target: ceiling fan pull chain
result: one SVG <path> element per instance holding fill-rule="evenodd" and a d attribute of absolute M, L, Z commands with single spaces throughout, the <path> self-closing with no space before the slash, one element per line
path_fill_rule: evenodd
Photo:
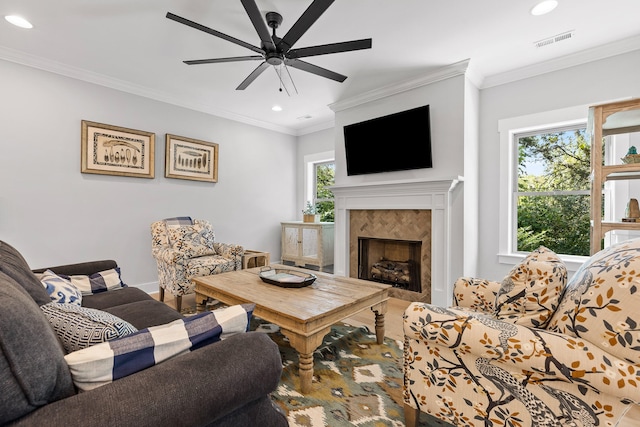
<path fill-rule="evenodd" d="M 280 84 L 280 87 L 279 91 L 282 92 L 283 87 L 289 97 L 290 96 L 291 96 L 282 79 L 281 72 L 278 68 L 279 67 L 274 66 L 274 71 L 275 69 L 276 73 L 278 76 Z"/>
<path fill-rule="evenodd" d="M 298 94 L 297 88 L 290 73 L 289 69 L 286 64 L 287 63 L 283 63 L 283 65 L 289 76 L 289 78 L 292 84 L 293 88 L 294 89 L 296 94 Z"/>

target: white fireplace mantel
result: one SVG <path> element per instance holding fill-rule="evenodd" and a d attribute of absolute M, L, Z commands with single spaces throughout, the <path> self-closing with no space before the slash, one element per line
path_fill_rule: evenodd
<path fill-rule="evenodd" d="M 431 209 L 432 223 L 431 246 L 431 303 L 446 307 L 452 305 L 452 292 L 451 261 L 452 257 L 451 232 L 451 196 L 456 187 L 465 180 L 460 176 L 451 178 L 431 180 L 410 180 L 362 183 L 351 185 L 336 185 L 331 188 L 335 196 L 335 227 L 334 274 L 348 277 L 349 267 L 349 210 L 402 209 Z"/>

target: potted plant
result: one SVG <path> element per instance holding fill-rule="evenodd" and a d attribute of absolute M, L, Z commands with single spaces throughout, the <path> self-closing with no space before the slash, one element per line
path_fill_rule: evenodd
<path fill-rule="evenodd" d="M 320 216 L 317 212 L 316 206 L 309 201 L 307 201 L 305 209 L 302 210 L 303 216 L 303 222 L 309 223 L 318 222 L 319 222 Z"/>

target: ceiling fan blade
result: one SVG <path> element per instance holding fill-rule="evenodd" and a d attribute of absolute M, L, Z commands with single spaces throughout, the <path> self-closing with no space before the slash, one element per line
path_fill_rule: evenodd
<path fill-rule="evenodd" d="M 346 80 L 347 76 L 342 75 L 337 73 L 315 65 L 300 60 L 294 59 L 285 59 L 285 64 L 294 68 L 314 74 L 340 82 Z"/>
<path fill-rule="evenodd" d="M 278 43 L 278 49 L 286 53 L 295 43 L 315 22 L 328 8 L 335 0 L 314 0 L 312 3 Z"/>
<path fill-rule="evenodd" d="M 255 60 L 263 60 L 265 57 L 257 55 L 253 55 L 251 56 L 234 57 L 220 58 L 207 59 L 193 60 L 188 60 L 182 61 L 188 65 L 194 65 L 205 64 L 218 63 L 235 62 Z"/>
<path fill-rule="evenodd" d="M 264 52 L 261 48 L 257 47 L 233 37 L 217 31 L 179 16 L 172 13 L 168 12 L 166 16 L 167 18 L 199 30 L 223 39 L 251 50 L 258 53 L 263 54 Z"/>
<path fill-rule="evenodd" d="M 329 54 L 352 51 L 372 48 L 372 40 L 370 37 L 369 39 L 365 39 L 336 43 L 321 45 L 289 50 L 286 55 L 289 58 L 293 59 L 297 58 Z"/>
<path fill-rule="evenodd" d="M 269 67 L 269 64 L 265 61 L 256 68 L 236 89 L 237 90 L 243 90 L 247 87 L 264 71 Z"/>
<path fill-rule="evenodd" d="M 267 51 L 268 50 L 275 50 L 275 45 L 272 39 L 267 26 L 254 0 L 241 0 L 242 4 L 261 40 Z"/>

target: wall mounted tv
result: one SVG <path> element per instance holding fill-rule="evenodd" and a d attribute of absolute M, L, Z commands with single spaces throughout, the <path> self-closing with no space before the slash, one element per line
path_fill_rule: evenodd
<path fill-rule="evenodd" d="M 395 171 L 428 168 L 432 167 L 431 139 L 429 105 L 416 108 L 345 126 L 344 132 L 347 175 L 359 175 Z"/>

